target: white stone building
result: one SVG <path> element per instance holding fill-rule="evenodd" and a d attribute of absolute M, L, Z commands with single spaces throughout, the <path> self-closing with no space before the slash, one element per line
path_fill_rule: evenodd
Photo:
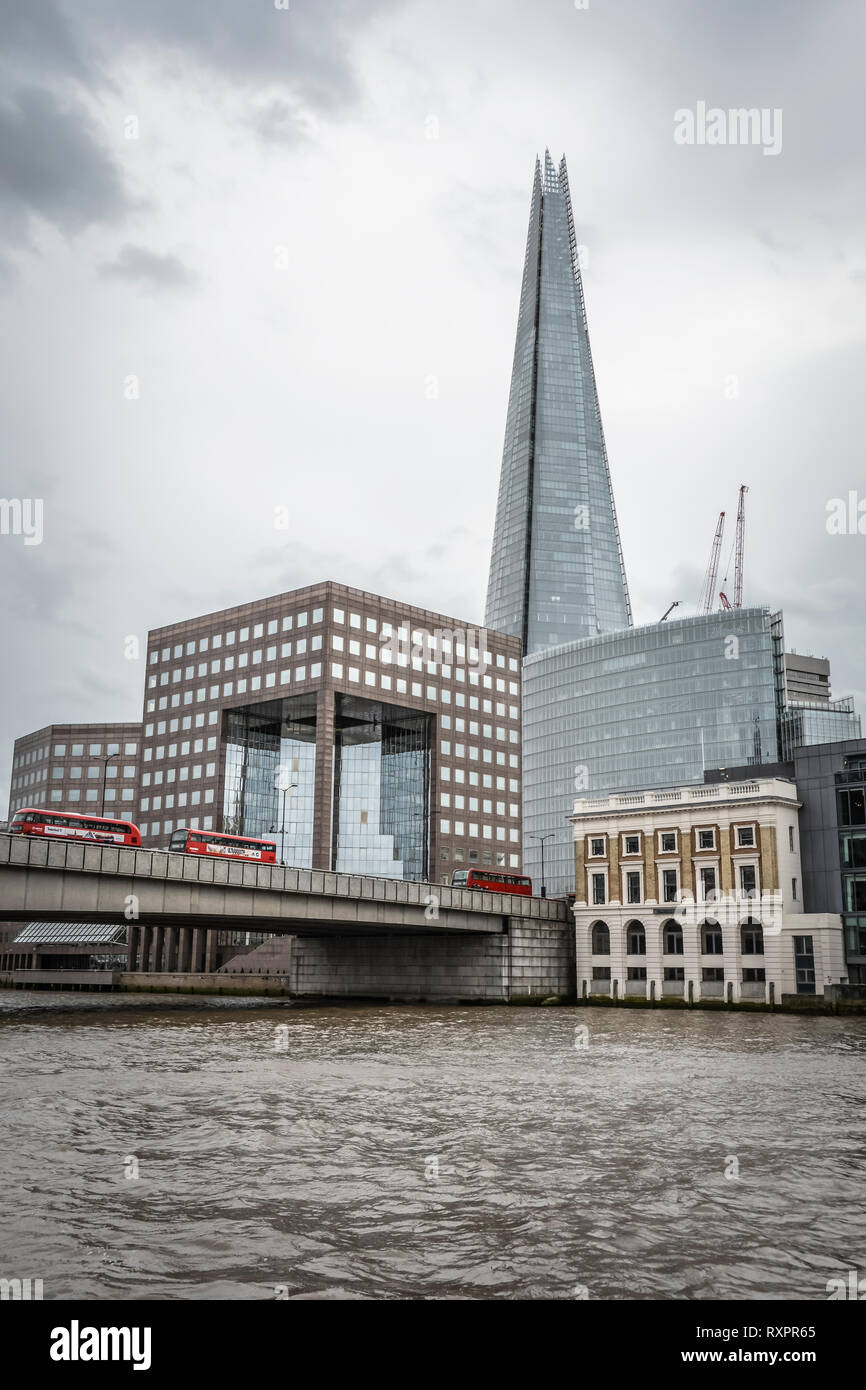
<path fill-rule="evenodd" d="M 760 779 L 743 783 L 720 783 L 579 799 L 573 803 L 577 996 L 602 995 L 656 998 L 675 995 L 694 1002 L 704 999 L 780 1002 L 784 994 L 823 994 L 825 986 L 846 979 L 841 917 L 803 912 L 796 786 L 784 779 Z"/>

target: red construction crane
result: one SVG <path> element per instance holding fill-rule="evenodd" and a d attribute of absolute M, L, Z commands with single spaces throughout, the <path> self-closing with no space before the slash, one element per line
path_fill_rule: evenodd
<path fill-rule="evenodd" d="M 718 521 L 712 545 L 711 553 L 698 604 L 698 614 L 706 614 L 710 612 L 713 604 L 722 539 L 725 522 L 725 513 L 723 510 L 719 515 Z"/>
<path fill-rule="evenodd" d="M 719 595 L 723 608 L 728 609 L 742 607 L 744 552 L 745 500 L 745 494 L 749 490 L 747 484 L 740 485 L 735 537 L 735 567 L 734 576 L 735 580 L 734 599 L 733 605 L 729 602 L 724 591 Z M 723 582 L 727 587 L 727 572 Z"/>

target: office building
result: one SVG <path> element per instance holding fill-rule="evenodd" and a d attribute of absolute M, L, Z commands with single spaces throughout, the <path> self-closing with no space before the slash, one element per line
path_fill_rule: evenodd
<path fill-rule="evenodd" d="M 794 751 L 795 777 L 803 808 L 800 814 L 802 841 L 804 899 L 807 911 L 841 913 L 844 931 L 848 979 L 851 984 L 866 985 L 866 739 L 860 738 L 800 748 Z"/>
<path fill-rule="evenodd" d="M 24 807 L 52 808 L 91 814 L 135 818 L 142 725 L 136 722 L 108 723 L 54 724 L 25 735 L 15 740 L 10 788 L 9 815 Z"/>
<path fill-rule="evenodd" d="M 861 736 L 861 722 L 850 697 L 834 701 L 820 699 L 811 703 L 802 702 L 789 704 L 782 713 L 780 727 L 782 757 L 789 760 L 793 759 L 796 749 L 833 742 L 856 740 Z"/>
<path fill-rule="evenodd" d="M 149 633 L 138 820 L 149 843 L 166 846 L 177 825 L 276 838 L 279 858 L 289 864 L 419 880 L 444 879 L 458 866 L 521 868 L 520 646 L 518 639 L 329 581 L 161 628 Z"/>
<path fill-rule="evenodd" d="M 784 658 L 786 703 L 804 703 L 809 705 L 830 701 L 830 664 L 828 659 L 805 656 L 792 652 L 784 652 Z"/>
<path fill-rule="evenodd" d="M 491 628 L 517 637 L 525 654 L 630 626 L 631 614 L 588 333 L 580 266 L 565 160 L 556 169 L 547 151 L 543 167 L 536 161 L 487 597 L 486 623 Z"/>
<path fill-rule="evenodd" d="M 549 894 L 572 891 L 572 852 L 566 821 L 576 792 L 594 796 L 703 782 L 705 769 L 778 760 L 778 720 L 781 709 L 782 631 L 780 617 L 763 608 L 743 608 L 627 629 L 527 657 L 523 669 L 524 775 L 524 866 L 533 877 L 541 876 L 540 836 L 545 834 L 545 867 Z"/>
<path fill-rule="evenodd" d="M 650 998 L 679 997 L 691 1003 L 706 1000 L 780 1003 L 785 995 L 818 995 L 845 979 L 842 925 L 838 912 L 805 910 L 801 861 L 798 790 L 792 782 L 757 776 L 748 782 L 676 787 L 576 799 L 573 811 L 577 995 Z"/>

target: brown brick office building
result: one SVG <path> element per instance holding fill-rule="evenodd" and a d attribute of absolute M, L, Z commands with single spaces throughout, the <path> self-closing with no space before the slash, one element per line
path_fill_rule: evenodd
<path fill-rule="evenodd" d="M 273 837 L 285 862 L 418 879 L 440 879 L 462 864 L 520 869 L 522 850 L 520 826 L 520 659 L 517 639 L 468 626 L 457 619 L 328 582 L 153 630 L 148 639 L 137 818 L 147 842 L 164 847 L 177 825 Z"/>
<path fill-rule="evenodd" d="M 141 724 L 128 722 L 105 724 L 53 724 L 17 739 L 14 746 L 9 805 L 9 817 L 24 806 L 137 819 Z"/>

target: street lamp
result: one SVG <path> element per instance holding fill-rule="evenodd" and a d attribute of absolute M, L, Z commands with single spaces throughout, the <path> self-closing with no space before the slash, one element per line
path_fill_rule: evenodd
<path fill-rule="evenodd" d="M 285 868 L 285 831 L 286 809 L 286 797 L 292 792 L 298 788 L 298 781 L 296 775 L 293 780 L 286 769 L 280 767 L 275 775 L 274 780 L 274 788 L 282 794 L 281 838 L 281 855 L 280 862 Z"/>
<path fill-rule="evenodd" d="M 107 770 L 107 762 L 113 758 L 117 758 L 121 756 L 119 749 L 116 753 L 98 756 L 95 760 L 103 762 L 103 772 L 101 782 L 100 816 L 104 816 L 104 812 Z"/>
<path fill-rule="evenodd" d="M 557 832 L 548 832 L 543 835 L 532 834 L 528 837 L 540 841 L 541 847 L 541 875 L 542 881 L 540 894 L 542 898 L 546 897 L 545 873 L 544 868 L 544 844 L 546 839 L 554 837 Z"/>

